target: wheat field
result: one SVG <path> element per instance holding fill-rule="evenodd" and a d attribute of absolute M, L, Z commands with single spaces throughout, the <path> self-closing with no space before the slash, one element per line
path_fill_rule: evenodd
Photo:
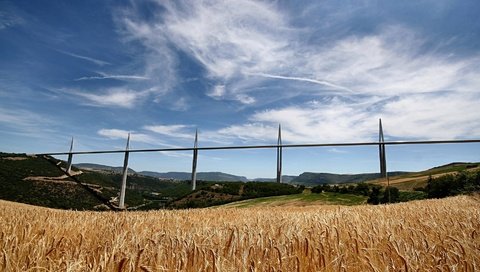
<path fill-rule="evenodd" d="M 480 200 L 468 195 L 439 200 L 428 200 L 383 206 L 355 206 L 351 207 L 333 206 L 246 208 L 217 208 L 190 210 L 139 212 L 88 212 L 56 210 L 0 201 L 0 271 L 7 271 L 480 271 Z"/>

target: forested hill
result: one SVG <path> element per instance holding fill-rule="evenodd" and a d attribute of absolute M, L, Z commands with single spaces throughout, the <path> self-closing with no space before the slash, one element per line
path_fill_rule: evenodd
<path fill-rule="evenodd" d="M 140 175 L 163 179 L 182 180 L 191 180 L 191 173 L 187 172 L 163 172 L 145 171 L 137 172 L 130 168 L 128 169 L 129 174 L 136 173 Z M 245 182 L 249 180 L 243 176 L 239 176 L 221 172 L 197 172 L 197 180 L 216 181 L 241 181 Z M 123 171 L 123 167 L 114 167 L 105 165 L 88 163 L 80 163 L 74 165 L 81 169 L 95 170 L 102 171 L 108 171 L 116 173 L 120 173 Z"/>
<path fill-rule="evenodd" d="M 240 181 L 245 182 L 249 180 L 243 176 L 238 176 L 221 172 L 197 172 L 197 180 L 214 181 Z M 190 180 L 192 174 L 187 172 L 167 172 L 163 173 L 147 171 L 143 171 L 138 174 L 154 177 L 166 179 L 183 180 Z"/>
<path fill-rule="evenodd" d="M 314 186 L 320 184 L 332 184 L 351 183 L 355 183 L 362 182 L 379 178 L 381 174 L 377 173 L 351 174 L 342 174 L 320 173 L 304 172 L 299 176 L 290 181 L 290 183 L 303 185 L 308 186 Z M 396 176 L 410 173 L 408 172 L 399 172 L 388 172 L 389 176 Z"/>

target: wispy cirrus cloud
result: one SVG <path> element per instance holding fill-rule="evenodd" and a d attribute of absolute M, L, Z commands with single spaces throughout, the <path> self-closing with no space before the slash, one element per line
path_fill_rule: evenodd
<path fill-rule="evenodd" d="M 149 126 L 144 126 L 143 129 L 159 134 L 170 137 L 180 138 L 193 139 L 194 135 L 192 131 L 192 126 L 188 125 L 147 125 Z"/>
<path fill-rule="evenodd" d="M 151 145 L 159 146 L 169 148 L 178 148 L 182 146 L 167 144 L 159 140 L 153 136 L 145 133 L 130 131 L 119 129 L 100 129 L 97 133 L 101 136 L 111 139 L 115 140 L 120 139 L 127 140 L 129 133 L 131 142 L 136 142 L 145 143 Z M 160 154 L 171 157 L 179 158 L 183 158 L 187 157 L 188 158 L 192 157 L 192 154 L 188 153 L 173 151 L 161 151 Z"/>
<path fill-rule="evenodd" d="M 239 3 L 224 1 L 195 1 L 193 2 L 170 2 L 156 3 L 162 7 L 161 16 L 152 21 L 144 21 L 134 7 L 122 21 L 128 35 L 142 42 L 146 48 L 153 52 L 162 53 L 155 58 L 162 56 L 165 60 L 157 62 L 163 64 L 169 74 L 175 71 L 176 57 L 175 50 L 180 50 L 202 65 L 210 79 L 224 82 L 227 84 L 218 84 L 208 95 L 215 99 L 224 99 L 237 100 L 243 103 L 250 104 L 256 100 L 252 97 L 244 93 L 246 89 L 238 89 L 238 80 L 244 80 L 244 73 L 258 73 L 271 70 L 267 67 L 280 67 L 282 62 L 287 62 L 289 51 L 282 49 L 288 46 L 289 41 L 284 39 L 283 33 L 290 32 L 289 27 L 285 22 L 286 14 L 282 14 L 271 4 L 255 1 L 243 1 Z"/>
<path fill-rule="evenodd" d="M 148 80 L 149 78 L 145 76 L 137 75 L 115 75 L 98 72 L 99 76 L 92 76 L 82 77 L 75 79 L 75 81 L 90 80 L 94 80 L 111 79 L 122 80 L 126 81 L 135 80 Z"/>
<path fill-rule="evenodd" d="M 86 56 L 77 54 L 74 53 L 61 50 L 56 50 L 59 52 L 72 57 L 88 61 L 99 66 L 112 65 L 109 62 Z"/>
<path fill-rule="evenodd" d="M 457 59 L 448 54 L 441 54 L 434 51 L 428 52 L 420 52 L 426 41 L 410 29 L 399 26 L 386 26 L 377 33 L 358 37 L 347 37 L 334 43 L 332 48 L 323 48 L 316 52 L 311 52 L 306 55 L 307 62 L 305 68 L 311 71 L 315 76 L 345 87 L 358 93 L 378 95 L 397 95 L 401 93 L 431 92 L 435 91 L 452 90 L 462 91 L 467 86 L 459 84 L 461 79 L 466 79 L 464 71 L 474 69 L 478 75 L 479 70 L 476 63 L 480 56 L 466 59 Z"/>
<path fill-rule="evenodd" d="M 480 135 L 478 104 L 480 100 L 480 94 L 476 93 L 465 93 L 450 91 L 451 92 L 414 94 L 407 96 L 402 96 L 385 103 L 381 112 L 385 119 L 393 125 L 388 128 L 389 135 L 397 137 L 439 139 L 478 138 Z"/>
<path fill-rule="evenodd" d="M 7 8 L 5 9 L 4 8 L 6 7 L 2 6 L 2 9 L 4 9 L 0 11 L 0 30 L 1 30 L 13 27 L 17 25 L 22 25 L 25 21 L 24 19 L 13 12 Z"/>
<path fill-rule="evenodd" d="M 75 95 L 75 96 L 83 98 L 87 104 L 94 106 L 119 107 L 128 108 L 132 108 L 144 98 L 150 91 L 136 91 L 128 89 L 122 88 L 111 88 L 101 93 L 89 93 L 84 91 L 74 90 L 69 92 Z"/>
<path fill-rule="evenodd" d="M 335 148 L 331 148 L 327 150 L 329 152 L 339 154 L 346 154 L 349 152 L 343 149 Z"/>
<path fill-rule="evenodd" d="M 268 86 L 275 81 L 291 81 L 301 83 L 311 83 L 311 86 L 293 86 L 281 92 L 277 91 L 271 95 L 290 97 L 296 92 L 301 96 L 306 89 L 313 95 L 323 95 L 332 89 L 344 95 L 357 94 L 390 96 L 407 93 L 473 89 L 479 83 L 475 79 L 479 72 L 477 65 L 479 56 L 466 59 L 458 58 L 433 50 L 429 52 L 421 51 L 430 40 L 422 33 L 418 33 L 403 24 L 385 24 L 374 31 L 352 35 L 334 36 L 326 43 L 312 43 L 303 37 L 318 35 L 318 30 L 330 35 L 328 26 L 301 28 L 291 23 L 296 16 L 272 3 L 253 1 L 244 1 L 240 4 L 227 1 L 196 1 L 187 3 L 179 2 L 157 3 L 163 8 L 162 15 L 151 21 L 124 19 L 133 35 L 148 47 L 163 49 L 171 46 L 181 50 L 202 65 L 210 79 L 219 83 L 206 94 L 214 99 L 236 100 L 244 104 L 254 104 L 260 99 L 255 91 L 261 86 Z M 170 61 L 176 58 L 173 50 L 167 50 Z M 355 9 L 351 12 L 343 11 L 342 16 L 352 15 Z M 474 76 L 469 75 L 464 71 L 470 71 Z"/>
<path fill-rule="evenodd" d="M 234 125 L 219 129 L 214 133 L 209 134 L 216 134 L 219 138 L 223 137 L 232 140 L 239 139 L 245 142 L 251 142 L 258 141 L 262 142 L 269 141 L 274 142 L 277 138 L 277 131 L 274 124 L 268 124 L 257 122 L 248 123 L 241 125 Z"/>
<path fill-rule="evenodd" d="M 284 142 L 297 143 L 311 143 L 315 142 L 324 143 L 343 142 L 376 141 L 378 133 L 378 119 L 382 117 L 386 138 L 403 139 L 418 139 L 427 140 L 471 138 L 480 137 L 480 130 L 478 124 L 478 112 L 476 108 L 480 98 L 478 94 L 461 94 L 457 92 L 444 92 L 440 93 L 426 93 L 398 96 L 386 99 L 377 97 L 376 100 L 369 98 L 362 99 L 358 102 L 352 102 L 335 98 L 301 105 L 260 111 L 251 115 L 248 122 L 241 124 L 229 126 L 207 134 L 215 134 L 219 137 L 223 137 L 232 141 L 237 140 L 253 143 L 266 142 L 274 142 L 277 136 L 276 134 L 277 124 L 282 123 L 282 134 Z"/>
<path fill-rule="evenodd" d="M 426 138 L 465 137 L 467 132 L 477 133 L 472 126 L 478 125 L 479 114 L 474 111 L 465 115 L 464 110 L 479 102 L 480 55 L 470 55 L 463 57 L 447 50 L 448 40 L 431 49 L 432 42 L 427 34 L 398 21 L 386 22 L 368 31 L 352 33 L 342 28 L 336 36 L 334 26 L 317 18 L 318 26 L 294 23 L 299 17 L 271 2 L 245 1 L 238 3 L 214 0 L 187 2 L 157 2 L 161 16 L 143 19 L 135 5 L 119 21 L 123 24 L 126 35 L 144 45 L 151 59 L 163 64 L 151 66 L 153 70 L 164 69 L 169 76 L 169 87 L 175 86 L 178 76 L 176 69 L 179 62 L 178 50 L 197 63 L 205 70 L 205 75 L 213 87 L 204 91 L 206 95 L 216 100 L 235 100 L 247 107 L 273 100 L 289 99 L 290 106 L 275 106 L 251 114 L 247 121 L 216 130 L 221 139 L 264 140 L 275 138 L 268 131 L 279 123 L 283 124 L 286 138 L 299 142 L 370 139 L 376 132 L 376 123 L 379 117 L 402 123 L 390 131 L 394 137 Z M 333 16 L 346 23 L 358 10 L 351 5 Z M 308 96 L 318 104 L 294 101 L 297 96 Z M 311 15 L 323 5 L 313 5 L 303 10 Z M 457 126 L 456 132 L 447 133 L 446 127 Z M 464 106 L 459 108 L 446 103 L 449 101 Z M 321 39 L 324 34 L 330 39 Z"/>
<path fill-rule="evenodd" d="M 21 134 L 30 137 L 47 137 L 46 135 L 57 133 L 54 128 L 57 124 L 53 117 L 22 109 L 16 109 L 0 108 L 0 126 L 6 127 L 6 129 L 1 129 L 8 133 Z"/>
<path fill-rule="evenodd" d="M 262 73 L 259 73 L 255 74 L 250 74 L 253 76 L 257 76 L 267 78 L 275 79 L 290 80 L 318 84 L 324 86 L 345 91 L 352 92 L 350 89 L 345 87 L 341 86 L 335 84 L 324 80 L 320 80 L 302 77 L 274 75 Z"/>
<path fill-rule="evenodd" d="M 239 3 L 224 1 L 204 1 L 185 4 L 181 3 L 166 6 L 168 12 L 165 17 L 164 26 L 170 38 L 176 45 L 202 63 L 211 77 L 216 78 L 228 79 L 236 77 L 244 71 L 255 72 L 260 72 L 273 65 L 279 65 L 290 58 L 289 51 L 285 49 L 289 44 L 288 36 L 294 33 L 288 24 L 288 14 L 283 13 L 270 3 L 254 1 L 243 1 Z"/>
<path fill-rule="evenodd" d="M 215 85 L 210 92 L 207 93 L 207 95 L 215 99 L 222 99 L 225 95 L 226 94 L 225 85 L 219 84 L 220 85 Z"/>
<path fill-rule="evenodd" d="M 110 139 L 127 139 L 130 133 L 130 137 L 131 141 L 141 142 L 146 143 L 154 143 L 155 139 L 152 137 L 148 135 L 142 133 L 132 132 L 124 130 L 118 129 L 101 129 L 97 131 L 98 135 L 106 137 Z"/>
<path fill-rule="evenodd" d="M 169 108 L 176 111 L 186 111 L 190 108 L 190 104 L 188 99 L 184 97 L 181 97 L 177 99 L 176 100 L 169 103 Z"/>
<path fill-rule="evenodd" d="M 255 144 L 276 143 L 278 128 L 278 124 L 282 124 L 282 136 L 284 143 L 325 143 L 374 141 L 378 140 L 378 119 L 383 119 L 384 131 L 387 139 L 443 140 L 449 139 L 475 138 L 480 137 L 480 129 L 478 125 L 478 113 L 477 108 L 480 95 L 473 93 L 461 93 L 453 91 L 447 91 L 439 93 L 435 92 L 404 95 L 385 98 L 380 96 L 359 98 L 353 102 L 349 99 L 345 99 L 334 96 L 297 105 L 263 110 L 253 113 L 246 122 L 228 126 L 213 130 L 201 130 L 199 136 L 200 142 L 209 142 L 224 145 L 239 143 Z M 190 125 L 175 125 L 145 126 L 145 130 L 173 137 L 193 138 Z M 342 153 L 342 150 L 331 149 L 330 152 Z"/>
<path fill-rule="evenodd" d="M 140 3 L 131 2 L 131 7 L 119 10 L 114 15 L 114 19 L 117 23 L 119 32 L 124 38 L 124 42 L 130 42 L 134 41 L 139 43 L 142 47 L 137 53 L 137 58 L 142 64 L 142 75 L 148 78 L 147 84 L 156 90 L 151 95 L 161 96 L 173 90 L 175 86 L 179 83 L 177 71 L 180 62 L 174 48 L 173 49 L 167 35 L 160 27 L 155 25 L 155 22 L 145 22 L 144 18 L 141 14 L 143 9 Z M 162 12 L 159 10 L 155 9 L 155 5 L 151 5 L 152 12 Z"/>

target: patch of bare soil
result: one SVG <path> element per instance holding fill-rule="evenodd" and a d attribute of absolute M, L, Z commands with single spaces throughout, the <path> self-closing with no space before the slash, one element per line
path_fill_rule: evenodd
<path fill-rule="evenodd" d="M 37 176 L 27 177 L 22 180 L 29 181 L 42 182 L 46 182 L 60 184 L 67 184 L 76 185 L 77 183 L 73 181 L 69 180 L 65 180 L 69 177 L 66 175 L 61 175 L 63 176 L 55 177 L 51 177 Z"/>
<path fill-rule="evenodd" d="M 6 160 L 17 161 L 27 160 L 29 158 L 25 157 L 4 157 L 0 159 Z"/>

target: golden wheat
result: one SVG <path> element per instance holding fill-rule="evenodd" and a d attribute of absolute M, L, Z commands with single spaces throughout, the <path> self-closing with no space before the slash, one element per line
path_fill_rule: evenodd
<path fill-rule="evenodd" d="M 480 202 L 472 197 L 461 196 L 440 200 L 429 200 L 384 206 L 363 206 L 347 207 L 335 206 L 250 208 L 246 209 L 225 208 L 169 211 L 134 212 L 84 212 L 56 210 L 0 201 L 0 271 L 7 271 L 476 271 L 480 270 Z"/>

